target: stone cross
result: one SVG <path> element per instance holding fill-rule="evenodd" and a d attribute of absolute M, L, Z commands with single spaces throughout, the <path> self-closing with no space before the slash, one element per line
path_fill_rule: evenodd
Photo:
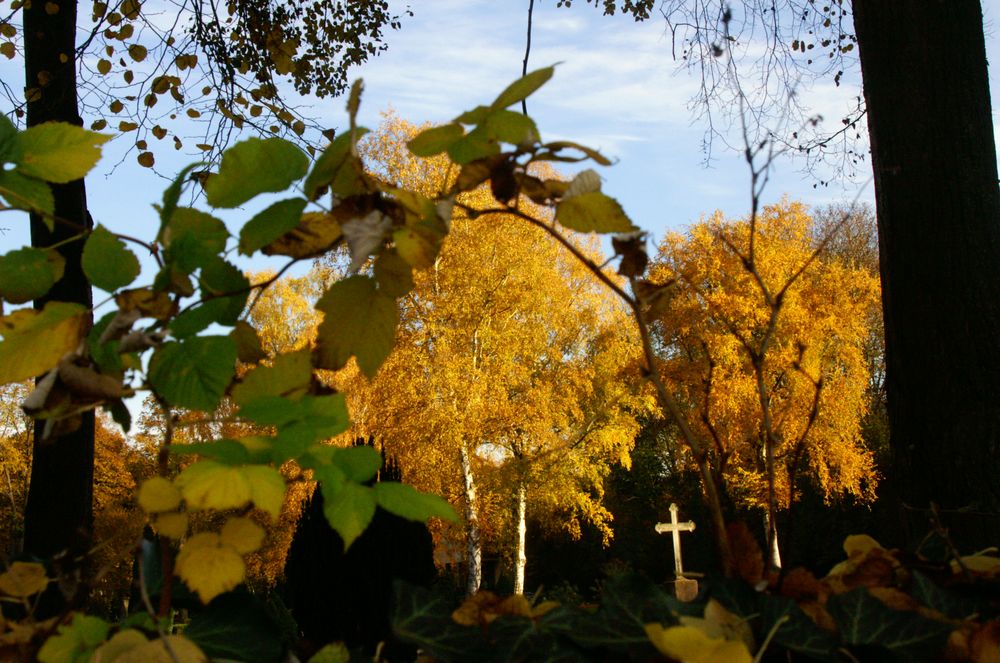
<path fill-rule="evenodd" d="M 683 531 L 695 531 L 695 524 L 693 521 L 683 522 L 678 522 L 678 508 L 676 503 L 671 503 L 670 508 L 671 523 L 656 523 L 655 528 L 656 533 L 672 532 L 672 538 L 675 567 L 675 575 L 678 579 L 683 577 L 682 559 L 681 555 L 680 534 Z"/>

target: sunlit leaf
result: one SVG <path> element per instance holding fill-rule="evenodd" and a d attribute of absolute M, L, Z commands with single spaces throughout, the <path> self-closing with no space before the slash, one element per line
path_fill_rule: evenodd
<path fill-rule="evenodd" d="M 179 540 L 185 536 L 188 530 L 189 518 L 187 512 L 168 512 L 156 515 L 152 520 L 152 525 L 155 531 L 159 534 L 175 540 Z"/>
<path fill-rule="evenodd" d="M 336 370 L 343 367 L 351 356 L 355 356 L 362 371 L 371 378 L 393 348 L 398 320 L 398 312 L 395 300 L 378 291 L 374 279 L 359 275 L 342 280 L 332 285 L 316 304 L 316 308 L 324 313 L 324 319 L 319 328 L 316 352 L 318 367 Z"/>
<path fill-rule="evenodd" d="M 149 365 L 149 382 L 173 406 L 204 410 L 214 410 L 228 386 L 235 372 L 236 354 L 235 344 L 230 338 L 222 336 L 192 337 L 183 341 L 166 343 L 154 353 Z"/>
<path fill-rule="evenodd" d="M 491 105 L 491 109 L 504 109 L 528 97 L 548 81 L 554 73 L 554 67 L 550 66 L 531 72 L 509 85 L 496 99 Z"/>
<path fill-rule="evenodd" d="M 358 538 L 371 521 L 374 515 L 376 506 L 374 494 L 371 488 L 352 483 L 345 483 L 336 491 L 328 491 L 327 487 L 323 486 L 324 514 L 329 524 L 340 536 L 344 543 L 345 551 Z"/>
<path fill-rule="evenodd" d="M 235 145 L 224 152 L 218 173 L 210 177 L 205 184 L 207 200 L 212 206 L 226 208 L 237 207 L 260 193 L 283 191 L 306 174 L 309 164 L 308 156 L 293 144 L 280 138 L 263 139 L 252 138 Z"/>
<path fill-rule="evenodd" d="M 244 517 L 232 517 L 227 520 L 220 532 L 221 544 L 230 546 L 242 554 L 247 554 L 258 550 L 262 545 L 265 535 L 265 531 L 251 519 Z"/>
<path fill-rule="evenodd" d="M 59 302 L 48 302 L 41 312 L 30 309 L 22 309 L 0 318 L 0 335 L 3 339 L 0 343 L 0 384 L 25 380 L 42 374 L 55 366 L 65 353 L 75 350 L 83 336 L 84 315 L 85 311 L 81 305 Z"/>
<path fill-rule="evenodd" d="M 293 228 L 264 247 L 262 251 L 265 255 L 283 255 L 299 259 L 321 255 L 331 249 L 342 237 L 341 226 L 334 216 L 329 214 L 313 212 L 306 212 L 301 217 Z"/>
<path fill-rule="evenodd" d="M 425 522 L 432 517 L 437 517 L 455 523 L 459 522 L 458 516 L 449 503 L 439 496 L 418 491 L 411 486 L 402 483 L 381 481 L 374 486 L 374 490 L 377 504 L 387 511 L 407 519 L 421 522 Z"/>
<path fill-rule="evenodd" d="M 140 264 L 134 253 L 127 248 L 123 242 L 102 226 L 98 225 L 90 234 L 84 246 L 82 258 L 82 267 L 89 281 L 98 288 L 112 292 L 129 284 L 140 274 Z"/>
<path fill-rule="evenodd" d="M 176 510 L 179 506 L 181 499 L 181 493 L 175 485 L 169 479 L 162 477 L 153 477 L 143 482 L 139 489 L 137 501 L 144 510 L 149 513 L 157 513 Z"/>
<path fill-rule="evenodd" d="M 363 168 L 354 151 L 354 142 L 369 132 L 366 128 L 359 127 L 352 133 L 345 133 L 337 136 L 316 161 L 304 184 L 303 189 L 308 199 L 314 200 L 322 187 L 329 186 L 331 191 L 342 198 L 366 192 L 365 176 Z"/>
<path fill-rule="evenodd" d="M 196 592 L 203 603 L 207 603 L 220 594 L 234 588 L 243 581 L 246 568 L 242 557 L 236 549 L 228 545 L 223 544 L 220 536 L 212 531 L 193 535 L 184 543 L 176 560 L 176 570 L 178 574 L 191 589 Z"/>
<path fill-rule="evenodd" d="M 220 510 L 242 507 L 252 500 L 250 483 L 242 468 L 230 466 L 211 460 L 202 460 L 182 470 L 175 481 L 189 507 L 195 509 L 213 509 Z"/>
<path fill-rule="evenodd" d="M 56 183 L 65 183 L 82 178 L 94 167 L 101 156 L 101 145 L 111 139 L 111 136 L 99 134 L 70 124 L 55 122 L 50 122 L 31 127 L 16 136 L 17 169 L 20 174 Z"/>
<path fill-rule="evenodd" d="M 14 304 L 23 303 L 41 297 L 62 277 L 65 261 L 55 250 L 43 250 L 29 247 L 25 247 L 0 256 L 0 297 Z"/>
<path fill-rule="evenodd" d="M 624 233 L 636 230 L 619 204 L 614 199 L 599 192 L 591 192 L 581 194 L 561 201 L 556 208 L 556 220 L 565 227 L 579 232 Z"/>
<path fill-rule="evenodd" d="M 307 201 L 301 198 L 293 198 L 276 202 L 257 214 L 244 225 L 240 232 L 239 251 L 244 255 L 249 255 L 269 244 L 293 229 L 298 225 Z"/>
<path fill-rule="evenodd" d="M 272 467 L 263 465 L 249 465 L 242 468 L 244 475 L 249 483 L 252 501 L 256 507 L 270 514 L 276 520 L 280 515 L 286 489 L 284 478 L 278 470 Z"/>
<path fill-rule="evenodd" d="M 493 138 L 500 141 L 516 145 L 524 143 L 533 143 L 539 141 L 539 133 L 534 121 L 528 116 L 522 113 L 508 110 L 500 110 L 490 114 L 486 119 L 484 126 L 487 133 Z"/>
<path fill-rule="evenodd" d="M 363 483 L 373 478 L 382 465 L 383 461 L 381 453 L 371 446 L 362 445 L 337 449 L 331 457 L 332 460 L 344 474 L 345 478 L 357 483 Z"/>
<path fill-rule="evenodd" d="M 166 261 L 189 273 L 217 259 L 219 254 L 223 251 L 229 234 L 223 222 L 209 214 L 189 207 L 176 208 L 161 234 L 161 240 L 166 248 L 165 253 Z"/>
<path fill-rule="evenodd" d="M 312 379 L 311 353 L 309 349 L 277 356 L 269 366 L 261 365 L 249 371 L 233 389 L 231 394 L 234 402 L 240 406 L 262 396 L 284 396 L 293 400 L 305 394 Z"/>

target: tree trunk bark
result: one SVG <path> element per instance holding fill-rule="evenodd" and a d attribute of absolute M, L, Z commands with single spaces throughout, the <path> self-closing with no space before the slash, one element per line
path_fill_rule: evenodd
<path fill-rule="evenodd" d="M 769 509 L 765 509 L 763 517 L 764 523 L 765 535 L 767 539 L 768 552 L 767 557 L 768 570 L 780 570 L 782 566 L 776 521 L 772 526 Z"/>
<path fill-rule="evenodd" d="M 526 565 L 526 486 L 522 480 L 518 485 L 516 500 L 516 528 L 515 563 L 514 594 L 519 595 L 524 594 L 525 571 Z"/>
<path fill-rule="evenodd" d="M 44 422 L 36 423 L 32 457 L 31 478 L 25 513 L 25 552 L 45 559 L 69 550 L 66 561 L 89 550 L 93 515 L 92 494 L 94 455 L 94 413 L 88 411 L 77 430 L 46 440 L 41 439 Z M 28 92 L 27 123 L 28 127 L 51 121 L 61 121 L 81 125 L 78 107 L 75 68 L 77 5 L 75 0 L 54 0 L 59 10 L 51 14 L 50 2 L 26 2 L 24 10 L 25 87 Z M 36 214 L 31 217 L 31 240 L 34 247 L 47 247 L 79 234 L 92 225 L 86 210 L 86 197 L 83 179 L 66 184 L 52 186 L 57 220 L 51 232 Z M 92 293 L 81 267 L 83 238 L 61 245 L 58 250 L 65 260 L 65 273 L 44 298 L 35 301 L 35 308 L 42 308 L 47 301 L 75 302 L 92 309 Z M 60 610 L 61 596 L 53 590 L 40 608 L 42 613 L 51 614 Z M 69 567 L 56 568 L 67 573 L 75 573 L 71 563 Z M 68 55 L 66 63 L 59 60 Z"/>
<path fill-rule="evenodd" d="M 977 0 L 854 0 L 853 6 L 867 106 L 877 206 L 886 347 L 886 383 L 894 476 L 904 505 L 910 538 L 926 533 L 931 503 L 940 507 L 942 519 L 963 552 L 996 543 L 1000 535 L 1000 367 L 1000 199 L 981 8 Z"/>
<path fill-rule="evenodd" d="M 480 534 L 477 515 L 476 488 L 469 449 L 463 444 L 461 448 L 461 467 L 463 475 L 463 483 L 465 495 L 465 513 L 468 530 L 467 545 L 467 574 L 466 593 L 471 596 L 480 589 L 482 571 Z"/>

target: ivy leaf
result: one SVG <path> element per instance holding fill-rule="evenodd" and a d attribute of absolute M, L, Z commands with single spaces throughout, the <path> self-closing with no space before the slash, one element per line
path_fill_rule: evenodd
<path fill-rule="evenodd" d="M 36 211 L 46 215 L 54 215 L 54 197 L 48 184 L 41 180 L 25 176 L 17 171 L 2 171 L 0 175 L 0 194 L 11 207 Z M 52 230 L 54 222 L 50 217 L 44 216 L 43 221 L 50 230 Z"/>
<path fill-rule="evenodd" d="M 833 660 L 833 653 L 836 648 L 836 640 L 830 633 L 822 629 L 800 609 L 793 600 L 785 597 L 761 594 L 761 633 L 770 633 L 779 620 L 785 620 L 775 632 L 773 642 L 789 650 L 803 654 L 817 660 Z"/>
<path fill-rule="evenodd" d="M 860 587 L 832 597 L 827 601 L 827 609 L 837 625 L 843 642 L 849 645 L 874 646 L 881 647 L 891 652 L 899 661 L 922 661 L 935 659 L 955 625 L 926 618 L 917 613 L 893 610 L 869 594 L 866 588 Z"/>
<path fill-rule="evenodd" d="M 329 524 L 340 536 L 344 543 L 344 549 L 347 550 L 350 546 L 365 529 L 373 518 L 376 506 L 375 498 L 371 488 L 352 483 L 344 483 L 337 491 L 331 491 L 324 483 L 323 490 L 324 505 L 323 510 Z"/>
<path fill-rule="evenodd" d="M 187 339 L 182 342 L 170 342 L 162 346 L 154 353 L 149 366 L 149 381 L 153 388 L 173 406 L 210 411 L 216 408 L 235 373 L 236 347 L 232 339 L 224 336 L 207 336 Z"/>
<path fill-rule="evenodd" d="M 47 122 L 27 129 L 15 136 L 15 161 L 19 174 L 55 183 L 66 183 L 83 178 L 96 164 L 101 156 L 101 145 L 113 137 L 100 134 L 69 124 L 58 122 Z"/>
<path fill-rule="evenodd" d="M 430 157 L 445 151 L 454 143 L 464 136 L 465 132 L 462 126 L 456 122 L 444 125 L 426 129 L 407 142 L 407 146 L 411 153 L 419 157 Z"/>
<path fill-rule="evenodd" d="M 14 304 L 24 303 L 43 296 L 63 275 L 65 262 L 61 255 L 54 250 L 45 250 L 29 247 L 25 247 L 0 256 L 0 297 Z"/>
<path fill-rule="evenodd" d="M 491 105 L 491 110 L 504 109 L 528 97 L 548 81 L 554 75 L 554 67 L 550 66 L 531 72 L 509 85 L 496 99 Z"/>
<path fill-rule="evenodd" d="M 633 231 L 635 228 L 617 201 L 601 192 L 587 192 L 560 201 L 556 209 L 556 220 L 565 227 L 579 232 L 624 233 Z"/>
<path fill-rule="evenodd" d="M 131 283 L 140 274 L 140 264 L 135 254 L 126 247 L 123 241 L 116 237 L 103 226 L 98 225 L 90 235 L 85 243 L 82 256 L 82 267 L 86 276 L 94 286 L 109 292 L 113 292 Z"/>
<path fill-rule="evenodd" d="M 248 221 L 240 232 L 239 250 L 241 254 L 249 256 L 255 252 L 274 241 L 297 226 L 307 203 L 306 199 L 298 198 L 291 198 L 274 203 Z"/>
<path fill-rule="evenodd" d="M 53 368 L 66 353 L 74 350 L 82 339 L 85 309 L 80 305 L 61 302 L 48 302 L 41 312 L 30 309 L 22 309 L 0 318 L 0 335 L 4 338 L 0 343 L 0 384 L 21 381 L 40 375 Z"/>
<path fill-rule="evenodd" d="M 308 156 L 292 143 L 279 138 L 260 139 L 252 138 L 235 145 L 224 152 L 218 173 L 209 177 L 205 184 L 205 189 L 208 203 L 214 207 L 229 208 L 237 207 L 261 193 L 283 191 L 306 174 L 309 164 Z"/>
<path fill-rule="evenodd" d="M 324 319 L 319 327 L 316 352 L 317 358 L 316 367 L 334 370 L 342 368 L 351 356 L 355 356 L 361 369 L 368 377 L 372 377 L 392 350 L 398 321 L 398 311 L 395 300 L 376 290 L 376 281 L 369 277 L 357 275 L 340 281 L 331 286 L 316 304 L 316 309 L 324 312 Z"/>
<path fill-rule="evenodd" d="M 432 517 L 437 517 L 455 523 L 459 522 L 458 516 L 449 503 L 439 496 L 418 491 L 411 486 L 399 482 L 378 482 L 374 487 L 377 504 L 387 511 L 404 518 L 420 522 L 425 522 Z"/>
<path fill-rule="evenodd" d="M 203 609 L 193 612 L 189 623 L 184 630 L 185 636 L 191 639 L 211 660 L 229 660 L 250 663 L 270 663 L 283 659 L 284 651 L 281 632 L 263 601 L 248 592 L 239 591 L 220 596 Z"/>

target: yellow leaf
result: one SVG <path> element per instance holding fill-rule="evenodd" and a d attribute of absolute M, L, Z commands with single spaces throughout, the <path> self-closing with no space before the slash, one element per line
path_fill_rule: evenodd
<path fill-rule="evenodd" d="M 682 663 L 752 663 L 752 658 L 744 643 L 710 638 L 699 629 L 688 626 L 676 626 L 665 628 L 659 624 L 646 624 L 647 634 L 654 646 L 663 654 Z"/>
<path fill-rule="evenodd" d="M 148 643 L 147 639 L 141 632 L 134 629 L 127 629 L 117 633 L 95 651 L 91 663 L 111 663 L 115 661 L 121 660 L 119 657 L 132 650 Z"/>
<path fill-rule="evenodd" d="M 178 574 L 191 589 L 197 593 L 202 602 L 207 603 L 220 594 L 235 588 L 245 577 L 245 563 L 236 548 L 222 544 L 220 536 L 215 533 L 209 532 L 195 535 L 184 544 L 177 558 L 176 570 Z"/>
<path fill-rule="evenodd" d="M 163 477 L 154 477 L 145 481 L 139 489 L 138 500 L 140 506 L 149 513 L 157 513 L 176 510 L 180 504 L 182 494 L 171 481 Z"/>
<path fill-rule="evenodd" d="M 0 577 L 0 592 L 18 598 L 27 597 L 44 590 L 48 583 L 44 566 L 38 563 L 14 562 Z"/>
<path fill-rule="evenodd" d="M 0 319 L 0 335 L 4 336 L 0 348 L 0 384 L 25 380 L 44 373 L 55 366 L 64 354 L 76 348 L 80 340 L 83 321 L 83 310 L 80 306 L 58 302 L 49 302 L 41 312 L 30 309 L 20 309 Z"/>
<path fill-rule="evenodd" d="M 203 460 L 186 468 L 176 479 L 176 483 L 189 507 L 196 509 L 225 509 L 242 507 L 251 500 L 251 489 L 250 482 L 242 469 L 228 466 L 211 460 Z"/>
<path fill-rule="evenodd" d="M 220 533 L 221 542 L 235 549 L 242 554 L 254 552 L 260 548 L 265 536 L 265 531 L 250 519 L 245 517 L 235 517 L 227 520 Z"/>
<path fill-rule="evenodd" d="M 189 520 L 186 512 L 172 512 L 170 513 L 163 513 L 156 516 L 152 524 L 157 533 L 161 535 L 175 540 L 179 540 L 186 534 Z"/>
<path fill-rule="evenodd" d="M 285 495 L 285 479 L 278 470 L 268 466 L 253 465 L 242 468 L 245 477 L 250 486 L 251 498 L 255 506 L 267 512 L 274 518 L 279 518 Z"/>
<path fill-rule="evenodd" d="M 866 556 L 869 551 L 876 549 L 883 550 L 882 546 L 870 536 L 863 534 L 857 535 L 849 535 L 845 540 L 843 544 L 843 549 L 849 558 Z"/>
<path fill-rule="evenodd" d="M 154 640 L 131 649 L 114 659 L 114 663 L 205 663 L 209 660 L 202 651 L 190 640 L 180 635 L 169 635 L 162 639 Z M 169 644 L 169 648 L 164 644 L 164 640 Z"/>
<path fill-rule="evenodd" d="M 983 554 L 967 556 L 961 557 L 962 565 L 970 571 L 990 575 L 1000 575 L 1000 557 L 996 557 Z M 952 562 L 952 567 L 957 571 L 961 569 L 957 562 Z"/>

